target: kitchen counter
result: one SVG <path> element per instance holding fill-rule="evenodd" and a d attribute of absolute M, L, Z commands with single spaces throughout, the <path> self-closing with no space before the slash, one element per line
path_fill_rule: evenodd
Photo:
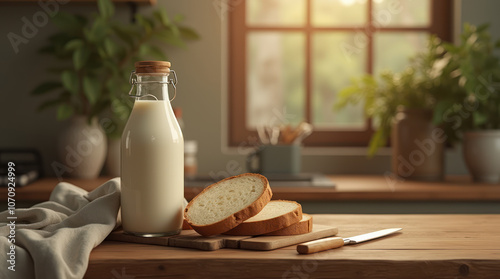
<path fill-rule="evenodd" d="M 305 212 L 311 213 L 380 214 L 392 214 L 396 213 L 411 214 L 441 213 L 446 214 L 500 214 L 500 185 L 472 183 L 469 177 L 448 177 L 444 182 L 432 182 L 402 181 L 383 176 L 347 175 L 327 175 L 328 179 L 335 183 L 336 187 L 326 187 L 316 186 L 306 187 L 294 185 L 288 185 L 280 180 L 280 187 L 270 182 L 273 193 L 273 199 L 297 200 L 301 203 Z M 16 203 L 18 207 L 28 207 L 34 204 L 48 200 L 51 192 L 60 180 L 56 178 L 43 178 L 27 186 L 16 188 Z M 101 177 L 96 179 L 65 179 L 64 181 L 74 184 L 90 192 L 110 178 L 108 177 Z M 187 181 L 185 189 L 185 197 L 190 200 L 205 188 Z M 6 196 L 7 188 L 0 188 L 0 195 Z M 0 205 L 0 210 L 6 210 L 6 202 Z"/>
<path fill-rule="evenodd" d="M 322 224 L 339 227 L 338 236 L 347 237 L 386 228 L 401 227 L 404 231 L 380 239 L 309 255 L 298 255 L 295 246 L 270 251 L 256 251 L 233 249 L 223 249 L 215 251 L 202 251 L 190 249 L 105 241 L 91 252 L 86 278 L 250 278 L 416 278 L 499 278 L 500 269 L 500 215 L 313 215 L 315 224 Z"/>
<path fill-rule="evenodd" d="M 448 177 L 444 182 L 432 182 L 402 181 L 387 177 L 381 176 L 347 175 L 331 175 L 327 177 L 334 182 L 337 187 L 288 187 L 284 186 L 276 187 L 271 186 L 273 193 L 273 199 L 285 199 L 307 201 L 433 201 L 481 201 L 500 202 L 500 185 L 472 183 L 468 177 Z M 59 181 L 57 178 L 43 178 L 23 187 L 16 188 L 16 201 L 40 202 L 48 200 L 51 192 Z M 87 180 L 83 179 L 64 179 L 90 192 L 110 178 L 101 176 L 100 178 Z M 202 191 L 204 187 L 192 187 L 186 183 L 185 192 L 185 197 L 189 200 Z M 6 195 L 7 188 L 0 188 L 0 195 Z"/>

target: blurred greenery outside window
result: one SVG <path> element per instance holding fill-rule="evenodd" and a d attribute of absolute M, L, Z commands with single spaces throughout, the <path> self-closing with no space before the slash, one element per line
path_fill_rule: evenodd
<path fill-rule="evenodd" d="M 333 111 L 333 105 L 336 100 L 336 93 L 349 84 L 351 78 L 367 73 L 377 74 L 384 69 L 399 71 L 405 67 L 410 56 L 425 47 L 426 39 L 429 34 L 437 34 L 442 40 L 451 41 L 452 3 L 448 0 L 239 0 L 235 0 L 229 11 L 229 114 L 229 144 L 235 146 L 244 144 L 249 145 L 254 141 L 257 127 L 285 124 L 295 125 L 303 121 L 312 123 L 315 131 L 304 143 L 309 146 L 367 146 L 373 130 L 371 121 L 366 121 L 362 113 L 361 106 L 351 107 L 341 111 Z"/>

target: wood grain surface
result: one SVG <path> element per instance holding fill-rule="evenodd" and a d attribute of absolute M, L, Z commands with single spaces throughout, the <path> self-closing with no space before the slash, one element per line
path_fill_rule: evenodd
<path fill-rule="evenodd" d="M 338 232 L 338 228 L 331 226 L 327 226 L 319 224 L 313 225 L 313 229 L 311 232 L 303 234 L 287 236 L 262 236 L 250 238 L 242 239 L 239 243 L 241 249 L 260 250 L 266 251 L 298 244 L 300 243 L 336 235 Z"/>
<path fill-rule="evenodd" d="M 242 236 L 220 235 L 204 237 L 192 230 L 183 230 L 180 235 L 161 237 L 139 237 L 123 233 L 122 231 L 113 232 L 108 236 L 107 240 L 118 241 L 133 243 L 147 244 L 176 247 L 189 248 L 208 251 L 212 251 L 224 248 L 237 248 L 255 250 L 270 250 L 285 247 L 303 242 L 331 236 L 336 235 L 339 230 L 335 227 L 316 224 L 311 232 L 299 235 L 283 236 Z"/>
<path fill-rule="evenodd" d="M 346 237 L 392 227 L 403 227 L 403 232 L 356 245 L 351 245 L 310 255 L 298 255 L 295 245 L 270 251 L 257 251 L 237 249 L 222 249 L 210 252 L 179 248 L 109 241 L 105 241 L 93 250 L 90 257 L 86 278 L 122 278 L 126 275 L 130 278 L 368 278 L 451 278 L 499 278 L 500 270 L 500 215 L 313 215 L 314 223 L 338 227 L 339 231 L 338 236 Z"/>

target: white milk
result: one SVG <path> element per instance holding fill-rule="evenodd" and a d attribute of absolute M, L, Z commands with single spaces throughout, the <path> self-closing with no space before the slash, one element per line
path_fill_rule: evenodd
<path fill-rule="evenodd" d="M 169 101 L 136 100 L 132 112 L 124 130 L 121 143 L 121 209 L 123 228 L 125 232 L 143 236 L 153 236 L 177 234 L 182 229 L 184 192 L 184 167 L 183 136 L 172 110 Z"/>

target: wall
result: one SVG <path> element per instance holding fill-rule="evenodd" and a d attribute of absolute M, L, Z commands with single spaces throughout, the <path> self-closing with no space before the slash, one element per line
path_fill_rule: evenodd
<path fill-rule="evenodd" d="M 202 40 L 190 44 L 186 50 L 174 49 L 167 50 L 172 63 L 179 76 L 179 85 L 178 96 L 173 104 L 183 108 L 186 127 L 185 138 L 198 140 L 199 145 L 199 164 L 201 173 L 219 176 L 244 171 L 244 155 L 241 150 L 225 148 L 223 122 L 226 102 L 224 97 L 226 81 L 222 72 L 226 53 L 223 41 L 223 28 L 226 23 L 214 7 L 226 1 L 216 0 L 185 0 L 181 1 L 167 0 L 158 0 L 158 6 L 165 7 L 170 15 L 179 13 L 186 16 L 185 23 L 198 31 Z M 47 166 L 55 159 L 55 146 L 56 136 L 64 124 L 55 120 L 55 110 L 50 110 L 38 113 L 35 109 L 42 99 L 30 97 L 29 92 L 40 82 L 47 78 L 45 70 L 51 63 L 50 59 L 40 56 L 36 52 L 54 30 L 50 23 L 40 28 L 34 37 L 26 44 L 21 46 L 18 54 L 14 53 L 6 37 L 7 32 L 19 33 L 23 24 L 22 17 L 30 18 L 41 9 L 36 3 L 26 4 L 0 4 L 0 34 L 3 34 L 0 44 L 0 75 L 2 99 L 0 103 L 0 148 L 25 147 L 34 147 L 41 151 Z M 306 149 L 303 162 L 305 172 L 317 172 L 363 174 L 381 174 L 390 169 L 390 156 L 382 155 L 369 159 L 363 153 L 357 152 L 358 155 L 336 155 L 338 150 L 324 150 Z M 495 14 L 500 8 L 500 1 L 490 0 L 463 0 L 459 6 L 462 11 L 462 21 L 469 21 L 476 24 L 491 20 L 494 37 L 500 37 L 500 18 Z M 465 174 L 466 169 L 463 163 L 460 150 L 449 150 L 446 159 L 446 170 L 448 174 Z M 96 11 L 91 5 L 70 3 L 59 7 L 63 11 L 89 13 Z M 126 6 L 118 6 L 117 15 L 124 19 L 128 18 L 130 12 Z M 148 12 L 149 7 L 141 7 L 140 12 Z M 46 172 L 53 174 L 48 166 Z M 354 153 L 344 149 L 343 153 Z"/>
<path fill-rule="evenodd" d="M 500 2 L 492 0 L 461 0 L 461 22 L 468 22 L 476 25 L 481 24 L 488 22 L 490 23 L 490 28 L 493 38 L 500 38 L 500 19 L 498 16 L 498 11 L 500 8 Z"/>
<path fill-rule="evenodd" d="M 26 44 L 20 44 L 16 54 L 7 37 L 9 31 L 22 36 L 23 19 L 33 22 L 33 15 L 45 13 L 36 1 L 31 3 L 0 3 L 0 59 L 1 63 L 0 72 L 1 95 L 0 108 L 0 149 L 9 148 L 36 148 L 41 152 L 45 165 L 45 174 L 55 176 L 49 164 L 55 159 L 57 134 L 64 127 L 65 123 L 57 121 L 55 109 L 37 112 L 37 107 L 45 99 L 31 96 L 30 92 L 40 83 L 54 77 L 46 73 L 46 69 L 51 67 L 53 61 L 48 57 L 37 53 L 38 49 L 45 45 L 47 38 L 56 31 L 51 22 L 36 28 L 36 31 L 31 33 Z M 51 6 L 49 10 L 75 13 L 88 14 L 96 12 L 95 4 L 80 4 L 66 3 L 68 4 Z M 127 19 L 129 15 L 127 6 L 120 6 L 117 10 L 117 16 L 121 19 Z M 38 20 L 44 19 L 41 15 Z"/>

